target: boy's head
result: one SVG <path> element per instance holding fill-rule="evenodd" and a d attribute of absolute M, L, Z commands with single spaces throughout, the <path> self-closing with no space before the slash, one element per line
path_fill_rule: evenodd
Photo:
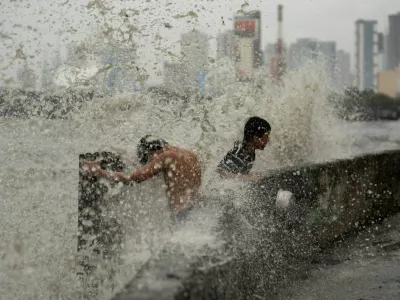
<path fill-rule="evenodd" d="M 162 149 L 168 144 L 166 141 L 160 138 L 151 135 L 147 135 L 140 139 L 138 146 L 137 144 L 137 155 L 141 163 L 144 165 L 148 163 L 152 160 L 153 154 Z"/>
<path fill-rule="evenodd" d="M 249 118 L 246 123 L 244 129 L 244 142 L 248 143 L 252 143 L 256 149 L 263 150 L 267 144 L 269 140 L 269 135 L 271 130 L 271 126 L 266 120 L 256 116 Z"/>

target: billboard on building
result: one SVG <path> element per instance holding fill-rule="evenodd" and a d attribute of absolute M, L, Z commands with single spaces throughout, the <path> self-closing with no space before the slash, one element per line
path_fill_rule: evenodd
<path fill-rule="evenodd" d="M 257 20 L 253 19 L 239 19 L 234 21 L 234 28 L 236 36 L 243 38 L 243 37 L 248 38 L 253 38 L 257 36 Z"/>
<path fill-rule="evenodd" d="M 235 35 L 239 37 L 240 38 L 259 38 L 260 36 L 260 13 L 261 12 L 257 11 L 255 12 L 242 15 L 238 15 L 234 17 L 234 29 Z"/>
<path fill-rule="evenodd" d="M 253 46 L 253 40 L 251 39 L 246 39 L 242 38 L 244 39 L 240 39 L 237 45 L 238 46 L 237 50 L 237 54 L 236 69 L 239 79 L 243 80 L 250 79 L 252 75 L 254 57 Z"/>
<path fill-rule="evenodd" d="M 254 12 L 238 15 L 234 17 L 234 31 L 236 38 L 236 43 L 233 48 L 233 52 L 236 64 L 236 69 L 238 77 L 243 80 L 251 78 L 254 69 L 258 68 L 262 62 L 262 55 L 260 42 L 261 36 L 261 15 L 260 11 L 254 11 Z"/>

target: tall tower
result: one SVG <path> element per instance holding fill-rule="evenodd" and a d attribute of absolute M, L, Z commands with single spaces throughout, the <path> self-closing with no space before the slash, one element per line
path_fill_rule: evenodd
<path fill-rule="evenodd" d="M 355 24 L 356 26 L 356 51 L 355 56 L 357 84 L 358 89 L 361 90 L 369 89 L 376 90 L 377 86 L 377 78 L 378 56 L 376 55 L 378 52 L 378 36 L 376 28 L 377 26 L 377 21 L 375 20 L 367 21 L 369 20 L 357 20 Z"/>
<path fill-rule="evenodd" d="M 240 80 L 251 80 L 254 74 L 254 71 L 262 65 L 261 40 L 261 12 L 258 10 L 249 12 L 234 16 L 234 28 L 235 40 L 234 53 L 236 73 Z"/>
<path fill-rule="evenodd" d="M 387 56 L 387 62 L 386 64 L 389 70 L 393 70 L 397 68 L 400 63 L 400 12 L 393 15 L 389 15 L 389 30 L 387 42 Z"/>
<path fill-rule="evenodd" d="M 284 47 L 283 36 L 283 5 L 278 5 L 278 26 L 277 41 L 275 47 L 275 56 L 271 60 L 271 73 L 274 83 L 280 83 L 286 71 L 285 51 Z"/>

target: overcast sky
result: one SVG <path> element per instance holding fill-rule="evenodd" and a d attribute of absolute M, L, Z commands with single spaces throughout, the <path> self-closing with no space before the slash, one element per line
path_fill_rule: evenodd
<path fill-rule="evenodd" d="M 43 54 L 51 54 L 59 42 L 62 48 L 72 41 L 82 39 L 99 29 L 105 20 L 115 29 L 123 23 L 123 18 L 119 12 L 124 8 L 136 9 L 139 13 L 131 18 L 138 30 L 134 37 L 140 46 L 139 53 L 141 63 L 151 74 L 160 69 L 160 65 L 171 57 L 168 51 L 177 54 L 179 50 L 173 43 L 179 40 L 180 33 L 194 28 L 198 28 L 213 37 L 224 30 L 232 28 L 232 17 L 246 2 L 242 0 L 129 0 L 122 1 L 102 0 L 91 1 L 87 0 L 18 0 L 5 0 L 0 2 L 0 72 L 7 74 L 7 70 L 14 68 L 21 60 L 21 55 L 14 59 L 17 49 L 22 48 L 29 64 L 36 65 L 43 60 Z M 288 44 L 299 38 L 308 37 L 336 41 L 338 49 L 343 49 L 351 53 L 354 58 L 355 28 L 354 23 L 358 18 L 378 20 L 378 31 L 387 31 L 388 15 L 400 11 L 400 0 L 248 0 L 247 10 L 258 9 L 262 11 L 262 45 L 276 41 L 277 30 L 276 13 L 278 3 L 284 5 L 284 40 Z M 191 11 L 195 12 L 198 16 L 181 17 Z M 155 45 L 160 46 L 163 50 L 154 50 Z M 211 47 L 215 50 L 215 42 Z"/>

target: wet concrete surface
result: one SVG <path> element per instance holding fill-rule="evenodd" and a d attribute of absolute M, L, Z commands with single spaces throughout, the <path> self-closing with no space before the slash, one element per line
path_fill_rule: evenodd
<path fill-rule="evenodd" d="M 298 278 L 290 282 L 273 297 L 268 297 L 264 299 L 295 300 L 367 300 L 400 300 L 400 213 L 385 220 L 380 224 L 373 224 L 355 235 L 337 243 L 332 249 L 327 250 L 314 260 L 313 264 L 298 273 Z"/>

